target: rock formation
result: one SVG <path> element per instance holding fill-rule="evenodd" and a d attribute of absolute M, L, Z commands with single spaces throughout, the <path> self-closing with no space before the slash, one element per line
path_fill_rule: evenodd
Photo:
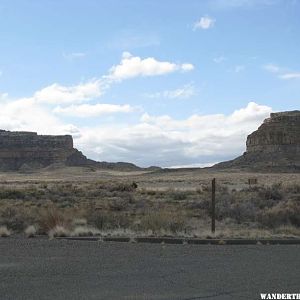
<path fill-rule="evenodd" d="M 300 111 L 290 111 L 286 112 L 271 113 L 270 118 L 266 119 L 261 126 L 247 137 L 246 148 L 246 152 L 241 156 L 231 161 L 220 163 L 214 166 L 217 168 L 245 168 L 263 170 L 293 170 L 300 171 Z"/>
<path fill-rule="evenodd" d="M 13 170 L 28 170 L 42 168 L 55 164 L 55 165 L 78 166 L 86 166 L 109 169 L 134 170 L 140 170 L 140 168 L 131 163 L 117 163 L 97 162 L 87 158 L 79 151 L 73 147 L 73 139 L 71 135 L 39 135 L 34 132 L 15 131 L 15 132 L 0 130 L 0 170 L 4 171 Z"/>
<path fill-rule="evenodd" d="M 0 130 L 0 170 L 18 170 L 24 168 L 38 168 L 57 163 L 66 163 L 68 157 L 76 151 L 73 147 L 73 138 L 69 135 L 60 136 L 40 135 L 34 132 L 13 132 L 2 130 Z"/>

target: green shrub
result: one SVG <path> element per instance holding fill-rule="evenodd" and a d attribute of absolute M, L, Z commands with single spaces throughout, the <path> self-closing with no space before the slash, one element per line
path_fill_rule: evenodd
<path fill-rule="evenodd" d="M 0 199 L 24 199 L 26 195 L 26 192 L 20 190 L 12 189 L 1 189 L 0 192 Z"/>

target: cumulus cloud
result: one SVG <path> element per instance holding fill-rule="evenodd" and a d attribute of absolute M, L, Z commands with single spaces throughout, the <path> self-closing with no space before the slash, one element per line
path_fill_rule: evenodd
<path fill-rule="evenodd" d="M 187 84 L 182 87 L 172 90 L 166 90 L 164 91 L 151 94 L 147 94 L 146 96 L 150 98 L 160 98 L 179 99 L 186 99 L 191 97 L 195 95 L 196 94 L 194 86 L 191 84 Z"/>
<path fill-rule="evenodd" d="M 9 100 L 7 96 L 5 101 L 0 103 L 0 129 L 14 130 L 37 131 L 46 134 L 66 134 L 78 132 L 75 126 L 71 124 L 67 124 L 56 117 L 50 113 L 48 109 L 35 102 L 33 98 L 24 98 L 16 100 Z"/>
<path fill-rule="evenodd" d="M 165 61 L 159 61 L 151 57 L 143 59 L 142 58 L 133 56 L 129 52 L 124 52 L 120 64 L 114 66 L 109 70 L 108 75 L 103 75 L 102 77 L 89 80 L 87 82 L 76 84 L 78 85 L 67 86 L 56 83 L 43 88 L 35 92 L 31 99 L 37 103 L 54 105 L 55 104 L 70 104 L 87 102 L 100 97 L 115 83 L 127 79 L 140 76 L 156 76 L 174 72 L 177 71 L 187 72 L 193 70 L 194 66 L 189 63 L 178 64 Z"/>
<path fill-rule="evenodd" d="M 148 76 L 161 75 L 176 71 L 186 71 L 192 69 L 192 65 L 163 62 L 150 57 L 144 59 L 125 53 L 120 64 L 111 69 L 108 76 L 71 86 L 65 86 L 58 84 L 53 84 L 34 93 L 31 97 L 19 99 L 9 99 L 7 94 L 0 95 L 0 128 L 10 130 L 25 130 L 36 131 L 43 134 L 73 134 L 75 145 L 88 156 L 93 159 L 111 161 L 126 161 L 133 162 L 141 166 L 156 165 L 166 166 L 200 164 L 219 161 L 233 157 L 244 151 L 246 135 L 256 129 L 263 119 L 269 115 L 271 108 L 251 102 L 245 107 L 235 111 L 228 115 L 221 114 L 205 115 L 194 114 L 185 119 L 177 119 L 167 115 L 135 115 L 135 120 L 114 122 L 97 125 L 93 122 L 82 126 L 79 121 L 77 126 L 61 118 L 62 114 L 79 117 L 93 117 L 105 114 L 124 113 L 130 113 L 136 109 L 129 105 L 105 104 L 101 103 L 93 104 L 87 102 L 94 98 L 100 97 L 110 85 L 117 81 L 139 76 Z M 173 99 L 188 97 L 194 93 L 192 84 L 173 90 L 162 91 L 160 96 Z"/>
<path fill-rule="evenodd" d="M 216 21 L 214 20 L 216 19 L 211 18 L 208 16 L 203 16 L 205 17 L 201 17 L 200 20 L 199 20 L 194 23 L 193 30 L 202 29 L 206 30 L 213 27 Z"/>
<path fill-rule="evenodd" d="M 30 99 L 36 103 L 54 105 L 61 105 L 74 104 L 91 101 L 100 97 L 114 84 L 120 81 L 140 76 L 144 77 L 149 76 L 159 76 L 177 71 L 186 72 L 193 70 L 195 66 L 190 63 L 177 64 L 166 61 L 159 61 L 152 57 L 142 59 L 127 52 L 124 52 L 120 63 L 109 69 L 108 74 L 76 85 L 67 86 L 55 83 L 36 91 Z M 81 57 L 84 53 L 71 53 L 70 55 L 74 57 Z M 2 94 L 0 99 L 2 99 L 4 94 Z M 78 109 L 84 109 L 84 105 L 82 107 Z M 68 111 L 68 108 L 63 111 Z M 100 109 L 98 105 L 97 110 Z M 74 111 L 75 107 L 71 109 Z"/>
<path fill-rule="evenodd" d="M 162 75 L 170 73 L 177 71 L 190 71 L 194 69 L 193 65 L 189 63 L 178 64 L 165 61 L 159 61 L 152 57 L 144 58 L 144 59 L 140 57 L 131 55 L 129 52 L 124 52 L 120 64 L 114 66 L 109 70 L 109 74 L 107 77 L 108 79 L 119 81 L 140 76 L 153 76 Z"/>
<path fill-rule="evenodd" d="M 106 113 L 129 112 L 134 108 L 127 105 L 93 104 L 82 104 L 56 108 L 56 114 L 45 104 L 36 102 L 33 98 L 26 98 L 15 100 L 6 99 L 0 102 L 0 128 L 10 130 L 28 130 L 46 134 L 73 134 L 75 146 L 91 158 L 99 160 L 114 161 L 130 161 L 142 166 L 152 165 L 171 166 L 200 164 L 215 162 L 231 158 L 244 152 L 246 136 L 258 127 L 264 118 L 268 117 L 272 108 L 251 102 L 245 107 L 235 111 L 228 115 L 221 114 L 203 115 L 195 114 L 185 119 L 177 119 L 167 115 L 161 115 L 155 116 L 144 113 L 137 122 L 123 123 L 122 121 L 97 125 L 76 126 L 59 118 L 60 114 L 66 114 L 78 116 L 94 116 Z"/>
<path fill-rule="evenodd" d="M 65 107 L 58 106 L 52 111 L 55 113 L 71 116 L 86 118 L 87 117 L 94 117 L 103 115 L 107 114 L 120 113 L 128 113 L 134 111 L 133 107 L 127 104 L 123 105 L 109 104 L 82 104 L 80 105 L 73 105 Z"/>
<path fill-rule="evenodd" d="M 300 72 L 291 72 L 293 73 L 288 73 L 282 74 L 278 77 L 281 79 L 287 80 L 292 79 L 299 79 L 300 77 Z"/>
<path fill-rule="evenodd" d="M 247 135 L 257 128 L 260 124 L 269 114 L 273 110 L 269 107 L 250 102 L 246 107 L 235 111 L 229 115 L 218 114 L 210 115 L 194 115 L 182 120 L 175 119 L 167 115 L 161 116 L 152 116 L 148 114 L 143 115 L 139 123 L 131 125 L 121 125 L 105 126 L 94 128 L 84 128 L 80 138 L 76 140 L 76 144 L 88 154 L 97 159 L 102 159 L 110 161 L 131 161 L 143 166 L 148 165 L 176 166 L 180 165 L 201 164 L 209 162 L 215 162 L 230 158 L 240 154 L 245 150 L 245 143 Z"/>
<path fill-rule="evenodd" d="M 47 103 L 52 104 L 67 103 L 82 102 L 90 100 L 94 98 L 100 97 L 104 92 L 107 86 L 102 80 L 98 79 L 99 80 L 92 80 L 85 83 L 80 84 L 72 86 L 63 86 L 56 83 L 46 87 L 36 92 L 32 97 L 39 103 Z"/>
<path fill-rule="evenodd" d="M 256 122 L 260 121 L 271 113 L 271 108 L 267 106 L 261 105 L 259 105 L 254 102 L 249 102 L 247 106 L 244 108 L 239 109 L 234 111 L 230 117 L 228 119 L 235 123 L 237 122 L 239 123 Z"/>

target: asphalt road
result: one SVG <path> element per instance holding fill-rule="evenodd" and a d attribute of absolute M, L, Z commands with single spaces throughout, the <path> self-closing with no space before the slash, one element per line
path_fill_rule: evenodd
<path fill-rule="evenodd" d="M 0 299 L 10 299 L 15 300 L 22 299 L 133 299 L 216 299 L 220 300 L 245 299 L 260 299 L 259 292 L 287 292 L 291 293 L 300 292 L 300 245 L 248 246 L 172 245 L 150 244 L 115 243 L 105 242 L 77 241 L 13 238 L 0 238 Z"/>

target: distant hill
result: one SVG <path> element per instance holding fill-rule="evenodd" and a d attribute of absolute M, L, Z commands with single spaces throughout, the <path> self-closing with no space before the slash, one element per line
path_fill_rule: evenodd
<path fill-rule="evenodd" d="M 243 155 L 233 160 L 217 164 L 212 168 L 221 169 L 227 169 L 231 168 L 248 169 L 263 171 L 293 171 L 300 172 L 300 111 L 296 110 L 297 111 L 289 111 L 285 112 L 271 113 L 270 118 L 267 118 L 259 128 L 247 137 L 246 150 Z"/>

